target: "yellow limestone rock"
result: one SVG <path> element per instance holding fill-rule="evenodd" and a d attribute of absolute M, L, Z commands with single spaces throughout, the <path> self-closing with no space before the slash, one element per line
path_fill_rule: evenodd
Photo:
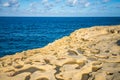
<path fill-rule="evenodd" d="M 108 80 L 106 79 L 106 75 L 103 71 L 103 73 L 99 73 L 96 75 L 94 80 Z"/>
<path fill-rule="evenodd" d="M 13 55 L 10 55 L 0 58 L 0 80 L 120 80 L 120 31 L 120 25 L 115 25 L 117 26 L 96 26 L 89 28 L 81 29 L 77 30 L 70 34 L 70 36 L 66 36 L 60 39 L 48 44 L 48 45 L 42 48 L 24 51 L 20 53 L 17 53 Z"/>
<path fill-rule="evenodd" d="M 31 79 L 29 80 L 56 80 L 56 79 L 54 75 L 56 71 L 54 70 L 49 70 L 45 72 L 42 72 L 38 71 L 34 72 L 31 76 Z"/>
<path fill-rule="evenodd" d="M 5 74 L 0 74 L 0 80 L 26 80 L 26 77 L 27 79 L 30 75 L 30 73 L 28 72 L 24 72 L 26 73 L 22 73 L 17 75 L 13 77 L 10 77 Z"/>

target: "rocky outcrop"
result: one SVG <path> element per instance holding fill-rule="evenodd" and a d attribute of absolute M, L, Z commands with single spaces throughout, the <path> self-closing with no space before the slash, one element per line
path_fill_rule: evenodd
<path fill-rule="evenodd" d="M 77 30 L 74 32 L 70 34 L 70 36 L 63 37 L 62 39 L 57 40 L 52 43 L 50 43 L 46 46 L 42 48 L 38 49 L 36 49 L 20 52 L 22 53 L 17 53 L 13 55 L 10 55 L 0 58 L 0 80 L 120 80 L 120 27 L 119 25 L 117 26 L 104 26 L 88 28 Z"/>

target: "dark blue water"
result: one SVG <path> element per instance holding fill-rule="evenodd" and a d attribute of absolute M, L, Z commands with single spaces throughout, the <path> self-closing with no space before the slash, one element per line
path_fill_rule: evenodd
<path fill-rule="evenodd" d="M 93 26 L 108 25 L 116 25 L 120 24 L 120 17 L 108 17 L 110 18 L 103 17 L 99 18 L 101 17 L 75 17 L 77 18 L 71 17 L 72 18 L 68 17 L 67 18 L 63 17 L 29 17 L 0 17 L 0 57 L 6 55 L 13 54 L 17 52 L 21 52 L 21 51 L 30 49 L 39 48 L 44 46 L 51 42 L 52 42 L 56 39 L 58 39 L 64 36 L 68 35 L 72 32 L 77 29 L 82 28 Z"/>

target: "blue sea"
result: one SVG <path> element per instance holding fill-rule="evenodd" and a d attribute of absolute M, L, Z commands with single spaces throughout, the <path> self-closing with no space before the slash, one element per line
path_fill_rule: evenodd
<path fill-rule="evenodd" d="M 109 25 L 119 25 L 120 23 L 120 17 L 0 17 L 0 57 L 7 55 L 13 54 L 17 52 L 21 52 L 22 51 L 36 48 L 40 48 L 43 47 L 49 43 L 54 41 L 55 40 L 68 35 L 72 32 L 78 29 L 83 28 L 94 26 Z"/>

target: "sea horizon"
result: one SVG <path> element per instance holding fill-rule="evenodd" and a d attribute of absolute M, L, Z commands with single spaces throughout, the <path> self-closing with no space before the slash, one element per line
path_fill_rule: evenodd
<path fill-rule="evenodd" d="M 38 18 L 42 17 L 40 18 L 45 17 L 50 17 L 54 18 L 55 17 L 60 17 L 58 18 L 62 17 L 60 18 L 67 17 L 65 18 L 69 17 L 68 18 L 70 17 L 75 18 L 73 17 L 77 18 L 88 17 L 93 18 L 91 17 L 95 18 L 93 17 L 99 18 L 106 17 L 110 18 L 108 17 L 120 17 L 120 16 L 0 16 L 1 17 L 27 17 L 25 18 L 30 17 L 38 17 Z"/>

